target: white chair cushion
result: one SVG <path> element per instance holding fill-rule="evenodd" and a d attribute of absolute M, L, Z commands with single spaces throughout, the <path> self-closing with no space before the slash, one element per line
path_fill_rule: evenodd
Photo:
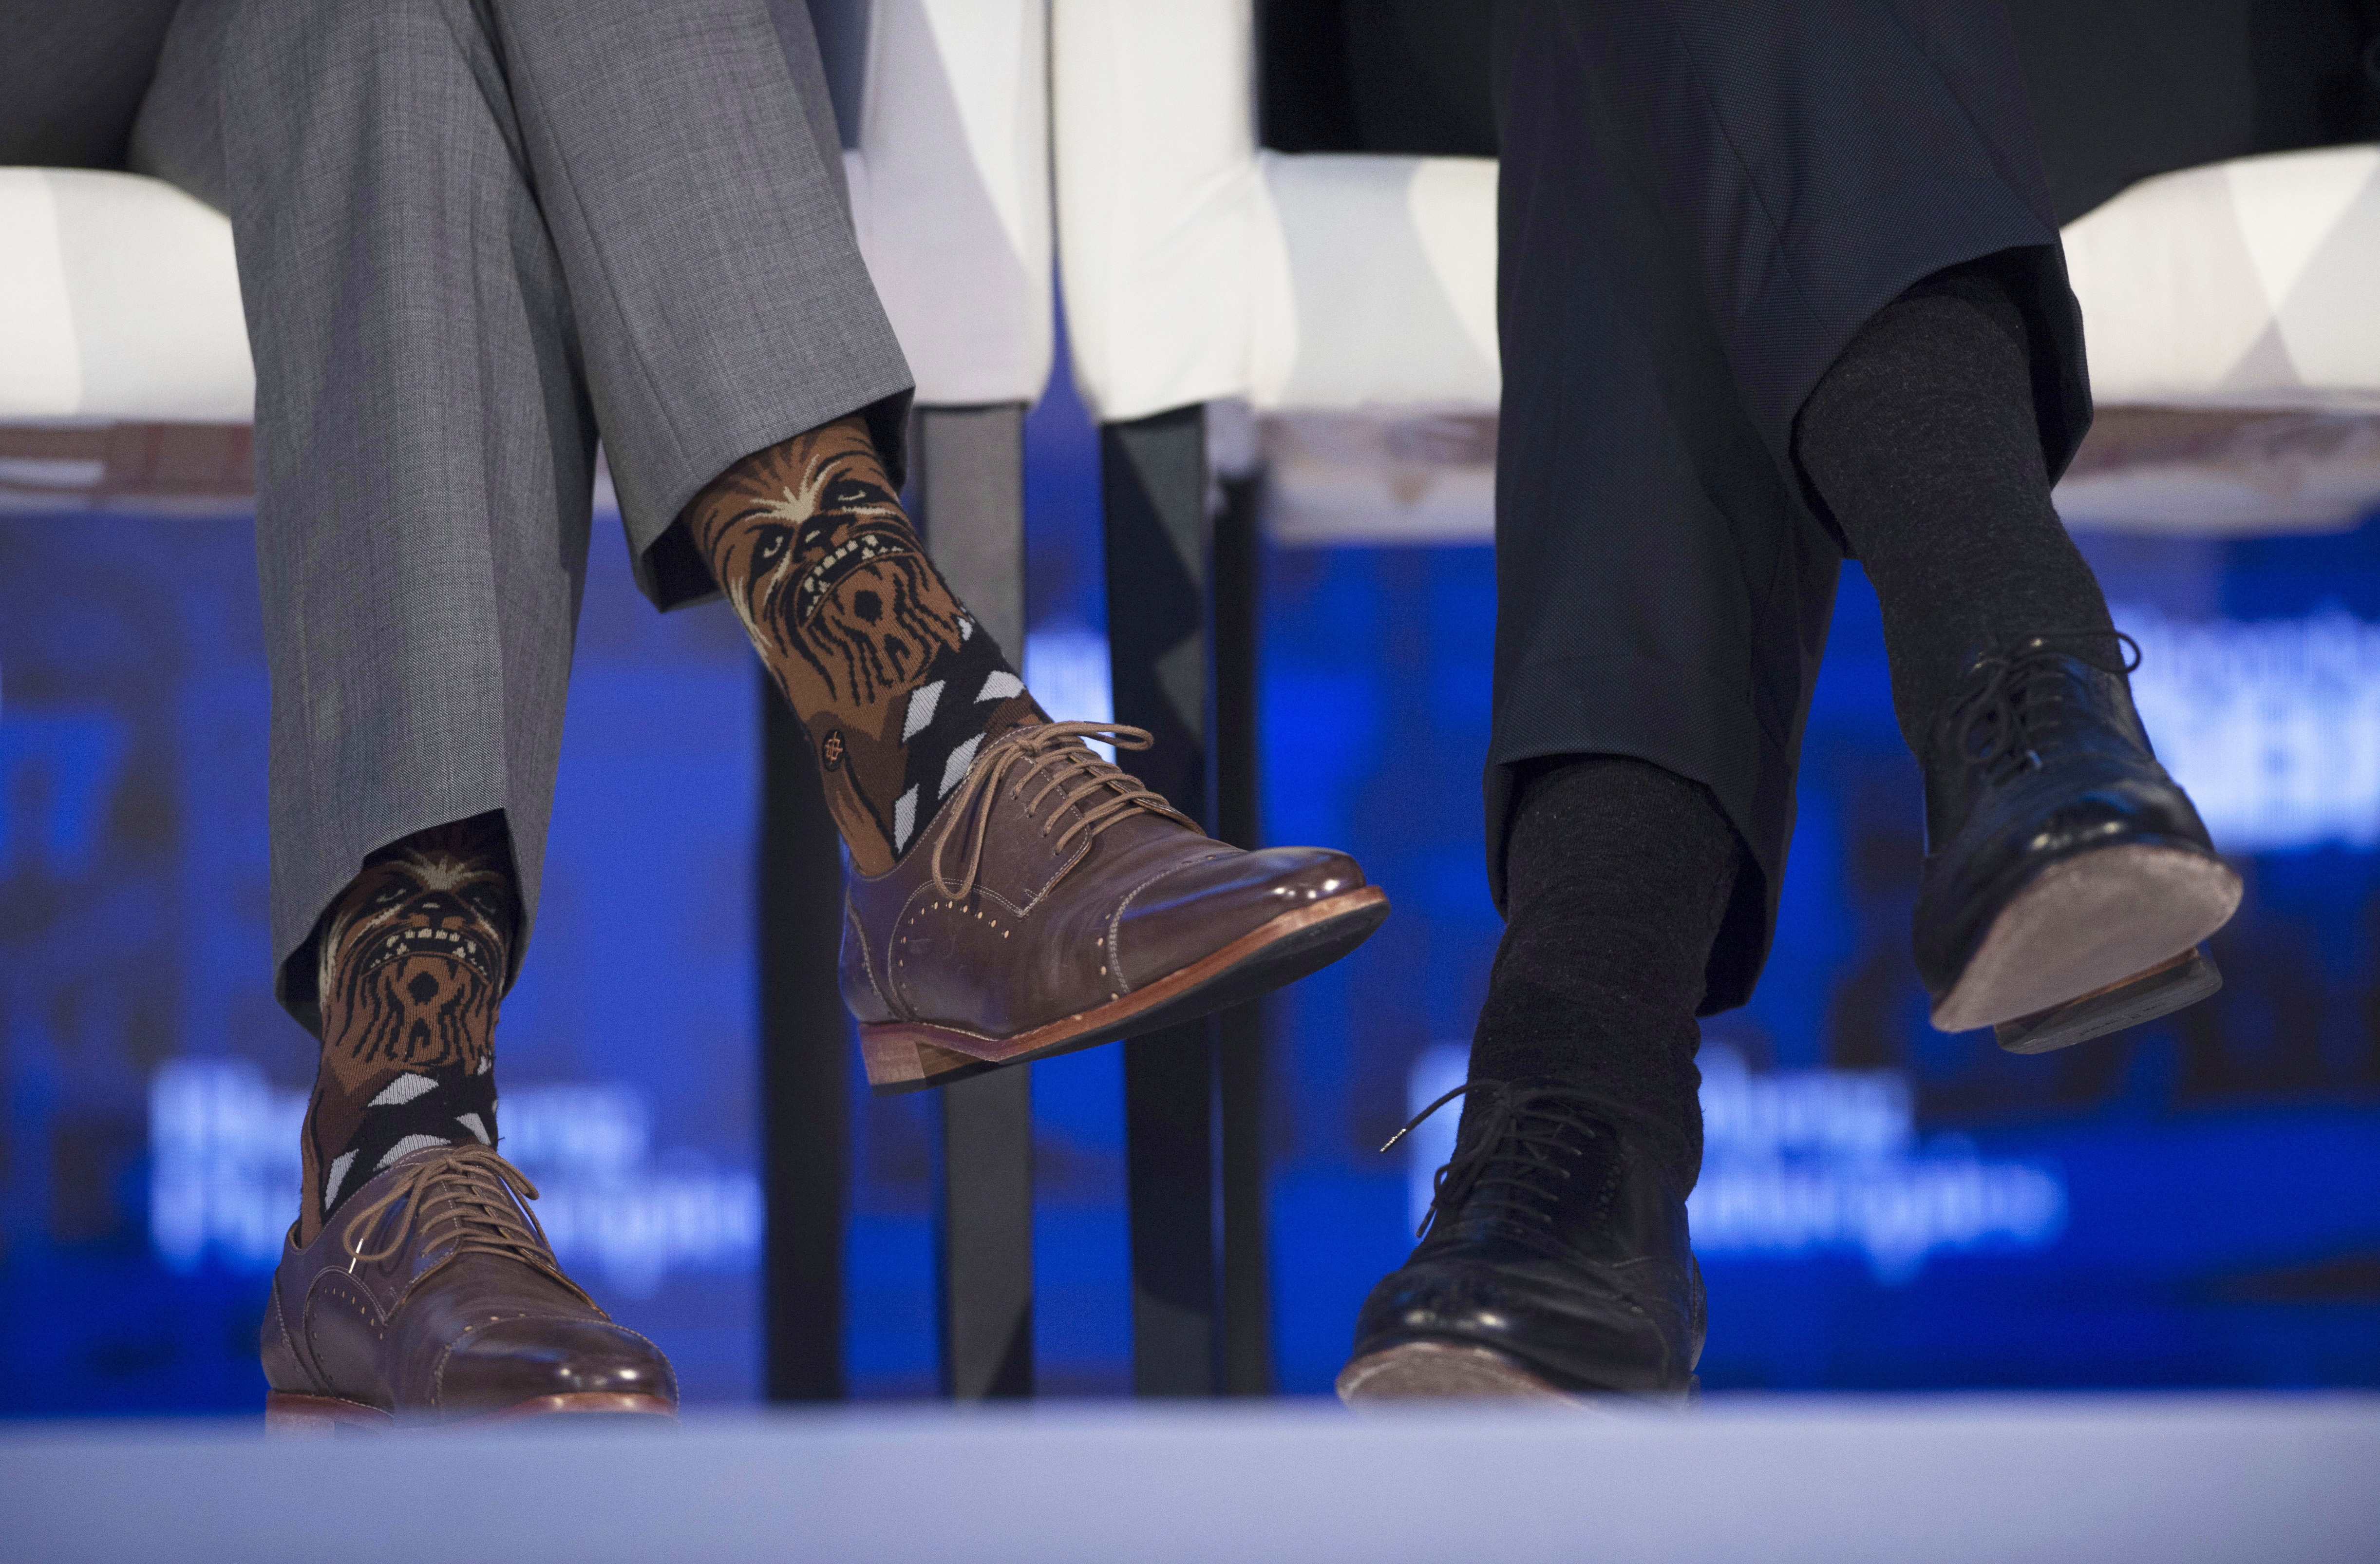
<path fill-rule="evenodd" d="M 1054 0 L 1052 48 L 1060 254 L 1075 373 L 1087 402 L 1102 420 L 1125 420 L 1190 402 L 1236 396 L 1267 411 L 1485 412 L 1496 407 L 1494 165 L 1463 160 L 1269 154 L 1255 147 L 1250 0 Z M 2240 160 L 2145 181 L 2070 226 L 2066 237 L 2076 288 L 2085 313 L 2093 381 L 2100 401 L 2349 409 L 2380 403 L 2380 149 L 2359 146 Z"/>
<path fill-rule="evenodd" d="M 1046 35 L 1043 0 L 875 0 L 869 31 L 859 150 L 846 154 L 861 249 L 927 403 L 966 404 L 1035 400 L 1046 384 L 1053 352 Z M 252 417 L 254 388 L 228 221 L 165 183 L 128 174 L 0 167 L 0 422 L 244 422 Z"/>
<path fill-rule="evenodd" d="M 963 405 L 1037 400 L 1048 379 L 1053 350 L 1046 13 L 1042 0 L 876 0 L 871 9 L 858 148 L 846 155 L 860 247 L 925 404 Z"/>
<path fill-rule="evenodd" d="M 2070 275 L 2084 310 L 2093 387 L 2100 402 L 2322 409 L 2380 408 L 2380 148 L 2360 145 L 2270 155 L 2202 166 L 2143 181 L 2068 226 L 2065 236 Z"/>
<path fill-rule="evenodd" d="M 0 421 L 247 422 L 252 415 L 254 389 L 228 221 L 161 180 L 117 173 L 0 167 Z"/>
<path fill-rule="evenodd" d="M 1247 396 L 1252 386 L 1253 324 L 1258 317 L 1254 271 L 1279 250 L 1266 215 L 1254 144 L 1249 0 L 1054 0 L 1051 15 L 1051 94 L 1060 267 L 1075 385 L 1096 419 L 1117 422 L 1195 402 Z"/>
<path fill-rule="evenodd" d="M 1195 402 L 1241 397 L 1261 410 L 1363 408 L 1474 409 L 1496 406 L 1500 373 L 1494 334 L 1495 169 L 1488 160 L 1259 153 L 1253 138 L 1251 6 L 1245 0 L 1054 0 L 1051 78 L 1061 275 L 1075 386 L 1097 419 L 1121 422 Z"/>
<path fill-rule="evenodd" d="M 1248 396 L 1257 409 L 1349 409 L 1385 404 L 1405 409 L 1493 409 L 1499 401 L 1500 375 L 1495 316 L 1497 165 L 1486 159 L 1262 154 L 1258 160 L 1259 231 L 1274 241 L 1256 270 Z"/>

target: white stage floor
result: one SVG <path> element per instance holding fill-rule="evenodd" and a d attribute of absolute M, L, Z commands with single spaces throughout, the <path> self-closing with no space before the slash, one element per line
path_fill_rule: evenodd
<path fill-rule="evenodd" d="M 1186 1564 L 1664 1560 L 1664 1564 L 1840 1564 L 1861 1559 L 1959 1564 L 2380 1561 L 2380 1397 L 2042 1397 L 1709 1398 L 1694 1412 L 1562 1413 L 1435 1410 L 1357 1417 L 1326 1403 L 1045 1406 L 1019 1411 L 911 1407 L 689 1419 L 674 1434 L 540 1428 L 504 1434 L 264 1442 L 250 1425 L 0 1423 L 0 1559 L 30 1561 L 403 1560 L 783 1560 Z"/>

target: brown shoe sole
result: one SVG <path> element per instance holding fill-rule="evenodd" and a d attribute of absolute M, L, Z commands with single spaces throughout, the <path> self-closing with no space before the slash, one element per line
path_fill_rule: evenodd
<path fill-rule="evenodd" d="M 477 1416 L 435 1423 L 402 1421 L 385 1410 L 339 1399 L 268 1391 L 265 1415 L 266 1430 L 272 1436 L 320 1436 L 349 1433 L 374 1433 L 482 1428 L 551 1415 L 603 1416 L 676 1420 L 675 1405 L 662 1398 L 645 1394 L 593 1392 L 546 1395 Z"/>
<path fill-rule="evenodd" d="M 1612 1411 L 1628 1404 L 1684 1405 L 1693 1399 L 1695 1389 L 1675 1394 L 1582 1393 L 1561 1388 L 1531 1372 L 1516 1359 L 1485 1347 L 1426 1340 L 1405 1342 L 1354 1360 L 1339 1375 L 1335 1387 L 1339 1398 L 1351 1408 L 1401 1402 L 1456 1399 L 1523 1401 L 1566 1406 L 1585 1411 Z"/>
<path fill-rule="evenodd" d="M 2127 844 L 2082 854 L 2045 870 L 2001 910 L 1955 984 L 1932 1009 L 1932 1025 L 1946 1032 L 2023 1023 L 2043 1014 L 2148 978 L 2179 961 L 2228 920 L 2240 899 L 2242 882 L 2222 861 L 2200 851 L 2146 844 Z"/>
<path fill-rule="evenodd" d="M 1189 966 L 1109 1003 L 1008 1038 L 991 1037 L 917 1020 L 863 1024 L 858 1028 L 868 1080 L 877 1095 L 896 1094 L 946 1084 L 984 1071 L 1087 1048 L 1193 1019 L 1269 992 L 1333 962 L 1360 945 L 1388 917 L 1389 900 L 1381 887 L 1366 886 L 1281 915 Z"/>

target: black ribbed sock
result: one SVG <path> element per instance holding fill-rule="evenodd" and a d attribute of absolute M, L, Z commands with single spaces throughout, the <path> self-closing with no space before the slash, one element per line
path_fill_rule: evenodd
<path fill-rule="evenodd" d="M 1551 1076 L 1601 1097 L 1621 1110 L 1620 1129 L 1636 1133 L 1682 1190 L 1690 1189 L 1702 1157 L 1694 1015 L 1705 993 L 1705 969 L 1728 908 L 1742 852 L 1737 834 L 1706 788 L 1643 760 L 1613 756 L 1572 756 L 1535 762 L 1519 787 L 1507 849 L 1507 923 L 1473 1044 L 1470 1074 L 1474 1081 Z"/>
<path fill-rule="evenodd" d="M 2017 304 L 1984 266 L 1954 268 L 1919 283 L 1870 318 L 1803 403 L 1795 430 L 1795 455 L 1867 572 L 1881 605 L 1897 718 L 1910 748 L 1922 754 L 1926 728 L 1954 690 L 1966 656 L 1976 647 L 2049 631 L 2112 629 L 2099 585 L 2054 510 L 2031 388 L 2029 334 Z"/>

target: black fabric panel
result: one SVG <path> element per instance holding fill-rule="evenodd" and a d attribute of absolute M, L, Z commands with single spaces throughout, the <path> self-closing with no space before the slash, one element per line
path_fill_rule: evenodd
<path fill-rule="evenodd" d="M 2070 222 L 2143 177 L 2228 158 L 2380 139 L 2380 80 L 2375 80 L 2371 51 L 2380 32 L 2380 0 L 2009 0 L 2011 21 L 2058 219 Z"/>
<path fill-rule="evenodd" d="M 2380 0 L 2007 0 L 2010 19 L 2058 222 L 2070 222 L 2143 177 L 2228 158 L 2380 139 Z M 1488 0 L 1260 0 L 1263 142 L 1276 151 L 1495 156 L 1499 143 L 1491 108 L 1491 31 L 1515 6 Z"/>
<path fill-rule="evenodd" d="M 1265 146 L 1281 152 L 1496 156 L 1499 143 L 1490 105 L 1490 37 L 1496 7 L 1492 0 L 1258 0 L 1260 134 Z"/>
<path fill-rule="evenodd" d="M 1348 78 L 1356 133 L 1364 151 L 1491 157 L 1498 154 L 1498 140 L 1490 104 L 1490 33 L 1495 6 L 1475 0 L 1343 0 Z"/>
<path fill-rule="evenodd" d="M 1348 74 L 1346 37 L 1341 0 L 1257 0 L 1259 136 L 1266 148 L 1287 153 L 1342 153 L 1361 150 Z"/>

